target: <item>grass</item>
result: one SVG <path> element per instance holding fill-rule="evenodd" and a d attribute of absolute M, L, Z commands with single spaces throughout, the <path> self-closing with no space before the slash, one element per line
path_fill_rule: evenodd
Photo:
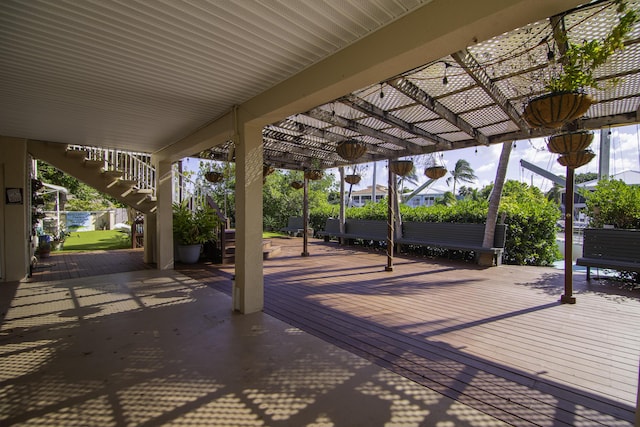
<path fill-rule="evenodd" d="M 123 232 L 115 230 L 100 230 L 96 231 L 72 232 L 66 239 L 63 246 L 63 251 L 80 251 L 105 250 L 126 249 L 131 247 L 131 243 L 130 236 Z M 263 232 L 263 238 L 270 238 L 283 237 L 287 235 L 280 232 Z"/>
<path fill-rule="evenodd" d="M 63 251 L 80 251 L 103 250 L 125 249 L 131 247 L 131 243 L 130 236 L 126 233 L 115 230 L 98 230 L 96 231 L 72 232 L 66 239 L 63 246 Z"/>

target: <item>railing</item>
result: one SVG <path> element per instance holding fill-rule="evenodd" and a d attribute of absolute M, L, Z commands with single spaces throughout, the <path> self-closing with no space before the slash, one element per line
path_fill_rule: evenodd
<path fill-rule="evenodd" d="M 151 155 L 139 152 L 133 152 L 122 150 L 76 145 L 69 145 L 67 149 L 83 151 L 87 153 L 87 159 L 100 161 L 104 162 L 103 167 L 104 170 L 116 170 L 123 173 L 122 178 L 126 180 L 135 181 L 137 189 L 151 189 L 155 195 L 155 169 L 151 164 Z"/>

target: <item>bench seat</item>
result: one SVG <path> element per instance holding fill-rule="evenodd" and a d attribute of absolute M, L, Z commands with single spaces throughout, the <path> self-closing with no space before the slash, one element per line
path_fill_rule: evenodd
<path fill-rule="evenodd" d="M 299 236 L 303 234 L 304 227 L 303 222 L 303 217 L 289 217 L 287 227 L 280 228 L 280 231 L 290 235 Z M 313 229 L 309 227 L 307 230 L 309 235 L 313 235 Z"/>
<path fill-rule="evenodd" d="M 576 259 L 576 265 L 587 267 L 587 280 L 590 280 L 590 267 L 627 271 L 640 272 L 640 230 L 610 229 L 591 229 L 589 228 L 584 230 L 583 241 L 583 256 Z"/>

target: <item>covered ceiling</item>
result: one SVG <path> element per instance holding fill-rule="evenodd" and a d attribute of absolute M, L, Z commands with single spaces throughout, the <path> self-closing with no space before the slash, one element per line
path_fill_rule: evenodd
<path fill-rule="evenodd" d="M 126 1 L 41 2 L 6 0 L 0 3 L 0 135 L 59 142 L 156 152 L 187 136 L 227 111 L 426 5 L 431 0 L 347 1 L 204 1 Z M 599 1 L 546 18 L 483 41 L 475 40 L 462 50 L 456 50 L 416 68 L 383 79 L 268 125 L 263 131 L 265 161 L 276 167 L 303 169 L 319 161 L 324 168 L 348 164 L 334 152 L 341 140 L 354 139 L 367 143 L 368 151 L 359 162 L 410 156 L 547 135 L 544 130 L 530 129 L 521 116 L 527 100 L 544 91 L 544 83 L 557 69 L 561 51 L 557 41 L 560 32 L 566 32 L 569 42 L 600 37 L 614 24 L 614 9 L 610 1 Z M 635 26 L 624 50 L 596 72 L 604 90 L 590 91 L 597 100 L 581 121 L 580 128 L 594 128 L 638 122 L 640 83 L 640 25 Z M 230 144 L 221 144 L 205 152 L 210 158 L 227 159 Z M 631 0 L 630 6 L 640 10 L 640 0 Z"/>

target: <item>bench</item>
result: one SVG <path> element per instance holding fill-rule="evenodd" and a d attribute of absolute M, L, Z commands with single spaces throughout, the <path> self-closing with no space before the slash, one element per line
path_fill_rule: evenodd
<path fill-rule="evenodd" d="M 387 221 L 376 220 L 347 219 L 345 222 L 345 231 L 340 233 L 340 219 L 329 218 L 326 222 L 324 230 L 317 233 L 318 237 L 323 237 L 327 243 L 331 238 L 346 239 L 350 245 L 355 240 L 382 241 L 387 241 Z"/>
<path fill-rule="evenodd" d="M 289 235 L 297 236 L 301 236 L 303 232 L 304 228 L 303 219 L 302 217 L 289 217 L 287 226 L 280 229 L 281 232 L 285 232 Z M 313 229 L 308 227 L 308 235 L 313 235 Z"/>
<path fill-rule="evenodd" d="M 495 265 L 500 265 L 506 239 L 506 224 L 497 224 L 495 229 L 493 247 L 483 247 L 485 225 L 473 223 L 448 223 L 414 222 L 403 222 L 402 238 L 396 239 L 397 244 L 422 246 L 453 250 L 470 251 L 474 252 L 477 256 L 482 253 L 492 254 Z"/>
<path fill-rule="evenodd" d="M 612 229 L 594 229 L 588 228 L 584 229 L 583 246 L 583 255 L 576 260 L 576 265 L 587 267 L 587 280 L 590 280 L 590 267 L 611 269 L 621 271 L 627 271 L 640 272 L 640 230 Z"/>

